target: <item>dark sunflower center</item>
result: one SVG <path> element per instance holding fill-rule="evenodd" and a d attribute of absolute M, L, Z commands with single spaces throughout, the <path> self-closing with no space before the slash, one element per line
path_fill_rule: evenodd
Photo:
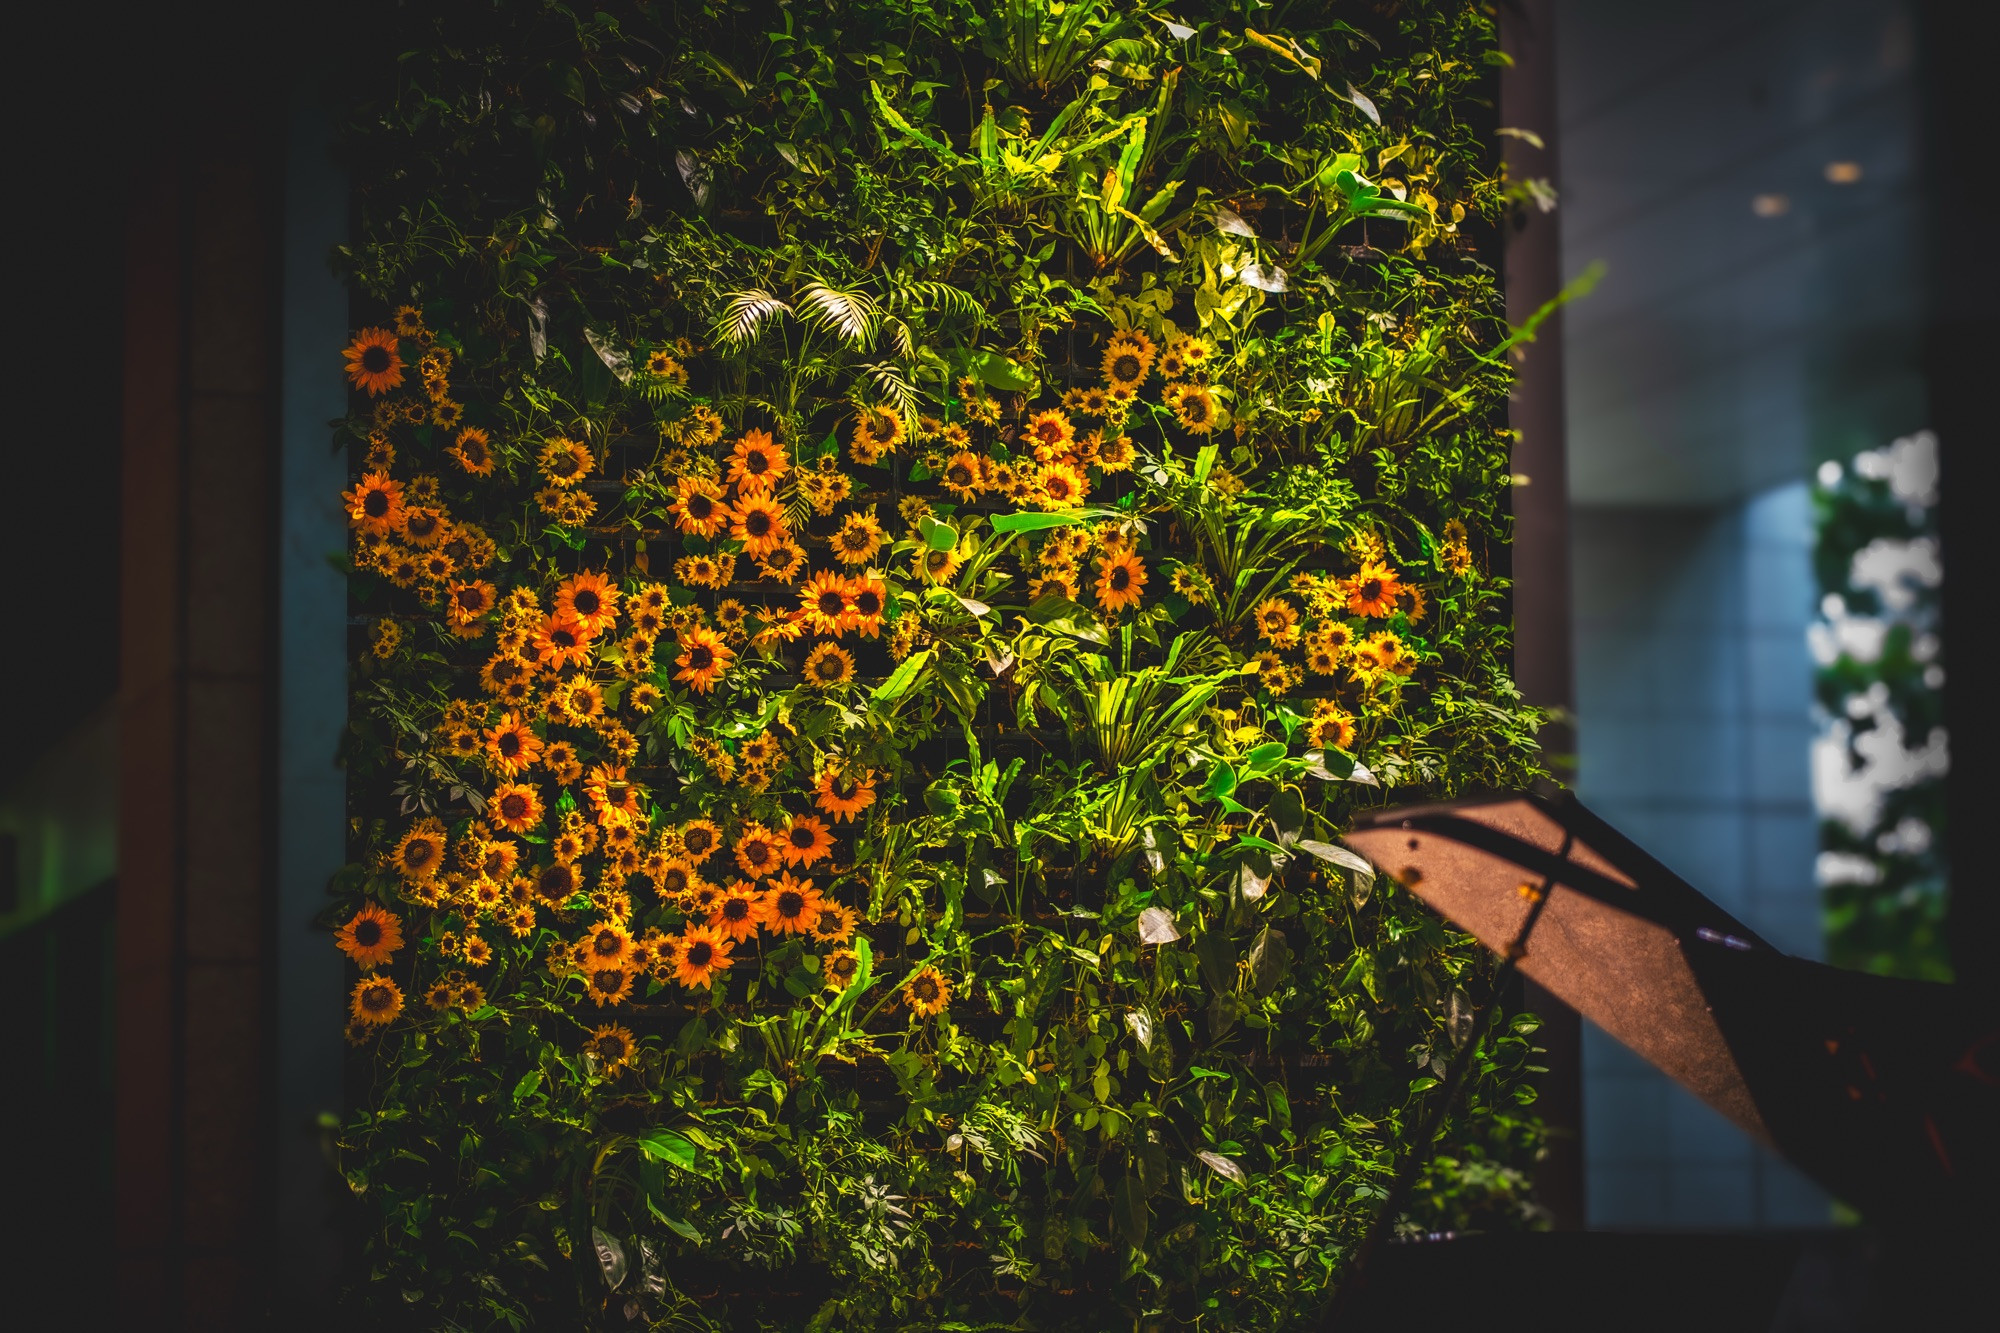
<path fill-rule="evenodd" d="M 920 977 L 912 983 L 912 991 L 918 1000 L 925 1003 L 934 1002 L 939 993 L 936 982 L 928 977 Z"/>
<path fill-rule="evenodd" d="M 962 464 L 955 464 L 948 469 L 947 478 L 954 485 L 963 487 L 971 485 L 972 477 L 971 470 Z"/>
<path fill-rule="evenodd" d="M 602 601 L 597 593 L 589 589 L 580 589 L 573 595 L 572 606 L 579 615 L 595 615 L 602 608 Z"/>
<path fill-rule="evenodd" d="M 776 900 L 775 910 L 780 917 L 788 920 L 795 919 L 803 914 L 806 903 L 804 896 L 795 890 L 784 890 L 779 893 Z"/>
<path fill-rule="evenodd" d="M 854 958 L 843 957 L 834 961 L 832 965 L 832 971 L 835 976 L 846 979 L 854 975 L 858 969 L 858 959 Z"/>
<path fill-rule="evenodd" d="M 715 956 L 714 947 L 706 941 L 697 941 L 689 945 L 685 956 L 688 963 L 694 967 L 701 968 L 708 966 Z"/>
<path fill-rule="evenodd" d="M 389 1010 L 394 1004 L 393 993 L 386 985 L 375 985 L 365 989 L 362 996 L 363 1009 L 377 1013 Z"/>
<path fill-rule="evenodd" d="M 498 749 L 503 758 L 513 759 L 521 753 L 522 744 L 520 736 L 513 732 L 506 732 L 501 735 L 498 742 Z"/>
<path fill-rule="evenodd" d="M 407 523 L 407 532 L 413 537 L 419 538 L 428 536 L 437 530 L 437 521 L 432 515 L 418 513 L 410 516 Z"/>
<path fill-rule="evenodd" d="M 613 957 L 621 953 L 621 942 L 615 933 L 608 931 L 601 931 L 593 938 L 593 950 L 599 957 Z"/>
<path fill-rule="evenodd" d="M 379 345 L 370 345 L 362 354 L 362 367 L 368 372 L 378 374 L 385 372 L 390 368 L 391 358 L 388 349 Z"/>
<path fill-rule="evenodd" d="M 1183 409 L 1189 419 L 1195 421 L 1205 420 L 1208 414 L 1208 406 L 1205 400 L 1197 396 L 1191 396 L 1183 400 Z"/>
<path fill-rule="evenodd" d="M 880 596 L 872 591 L 865 591 L 858 594 L 855 599 L 855 608 L 865 616 L 873 616 L 880 613 L 882 605 Z"/>
<path fill-rule="evenodd" d="M 1113 360 L 1111 379 L 1129 382 L 1136 381 L 1140 376 L 1140 360 L 1132 353 L 1122 353 Z"/>
<path fill-rule="evenodd" d="M 859 789 L 860 784 L 856 781 L 842 776 L 834 779 L 831 785 L 836 795 L 843 799 L 851 799 Z"/>
<path fill-rule="evenodd" d="M 573 630 L 565 627 L 552 630 L 549 636 L 551 643 L 560 649 L 568 649 L 576 647 L 579 642 L 578 634 Z"/>
<path fill-rule="evenodd" d="M 810 850 L 816 843 L 816 837 L 814 831 L 809 828 L 798 828 L 791 831 L 790 840 L 792 846 L 802 850 Z"/>
<path fill-rule="evenodd" d="M 745 472 L 752 475 L 760 475 L 768 471 L 771 465 L 771 459 L 761 451 L 752 451 L 745 459 Z"/>
<path fill-rule="evenodd" d="M 594 974 L 592 984 L 598 990 L 605 993 L 615 993 L 621 988 L 624 978 L 623 969 L 613 968 L 598 969 Z"/>
<path fill-rule="evenodd" d="M 688 497 L 685 507 L 690 517 L 698 521 L 705 520 L 712 514 L 714 506 L 711 498 L 703 494 L 696 493 Z"/>
<path fill-rule="evenodd" d="M 670 870 L 662 877 L 662 883 L 667 893 L 674 894 L 682 892 L 686 889 L 688 882 L 686 872 L 679 870 Z"/>
<path fill-rule="evenodd" d="M 846 609 L 845 599 L 839 592 L 827 591 L 820 595 L 817 602 L 817 609 L 822 616 L 833 617 L 841 615 Z"/>
<path fill-rule="evenodd" d="M 1130 570 L 1122 565 L 1113 570 L 1109 581 L 1111 587 L 1114 591 L 1123 592 L 1128 588 L 1131 582 Z"/>
<path fill-rule="evenodd" d="M 599 1038 L 596 1048 L 600 1060 L 608 1064 L 620 1063 L 625 1058 L 626 1046 L 622 1039 L 614 1036 Z"/>
<path fill-rule="evenodd" d="M 765 864 L 772 858 L 773 850 L 770 845 L 760 840 L 747 843 L 743 849 L 743 854 L 746 861 L 753 865 L 760 865 Z"/>
<path fill-rule="evenodd" d="M 459 590 L 456 596 L 457 603 L 463 610 L 474 611 L 482 609 L 484 604 L 483 594 L 475 587 L 468 586 Z"/>
<path fill-rule="evenodd" d="M 381 941 L 383 934 L 380 924 L 373 919 L 363 919 L 356 923 L 353 930 L 353 938 L 358 945 L 371 949 Z"/>
<path fill-rule="evenodd" d="M 1382 582 L 1378 579 L 1369 579 L 1362 583 L 1359 590 L 1363 601 L 1373 601 L 1379 599 L 1382 591 Z"/>
<path fill-rule="evenodd" d="M 760 538 L 769 534 L 772 525 L 770 515 L 763 510 L 753 510 L 745 516 L 745 530 L 750 536 Z"/>
<path fill-rule="evenodd" d="M 565 899 L 569 896 L 572 884 L 571 871 L 565 866 L 558 865 L 546 868 L 539 877 L 538 884 L 544 896 L 553 900 Z"/>
<path fill-rule="evenodd" d="M 713 663 L 714 657 L 712 650 L 705 646 L 698 646 L 690 650 L 690 665 L 693 670 L 704 671 L 709 669 Z"/>
<path fill-rule="evenodd" d="M 926 567 L 933 570 L 940 570 L 947 567 L 950 559 L 949 553 L 933 551 L 926 554 Z"/>
<path fill-rule="evenodd" d="M 368 493 L 364 499 L 363 506 L 364 511 L 369 517 L 380 518 L 386 515 L 390 506 L 388 493 L 380 490 L 375 490 Z"/>
<path fill-rule="evenodd" d="M 844 664 L 839 658 L 829 655 L 818 662 L 817 673 L 820 678 L 826 680 L 836 680 L 840 678 L 843 672 Z"/>
<path fill-rule="evenodd" d="M 733 897 L 724 901 L 721 907 L 721 914 L 724 919 L 731 922 L 741 922 L 748 919 L 751 909 L 751 904 L 747 898 Z"/>
<path fill-rule="evenodd" d="M 714 846 L 714 837 L 705 829 L 695 829 L 689 831 L 684 838 L 684 845 L 691 854 L 704 855 Z"/>
<path fill-rule="evenodd" d="M 414 869 L 430 863 L 435 853 L 435 849 L 429 841 L 420 839 L 411 842 L 406 849 L 404 856 L 404 863 Z"/>

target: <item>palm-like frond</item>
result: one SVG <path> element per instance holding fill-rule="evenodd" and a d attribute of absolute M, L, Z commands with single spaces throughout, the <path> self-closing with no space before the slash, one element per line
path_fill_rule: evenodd
<path fill-rule="evenodd" d="M 774 295 L 759 288 L 734 293 L 714 327 L 713 341 L 724 346 L 741 347 L 754 340 L 769 317 L 781 313 L 790 313 L 792 308 Z"/>
<path fill-rule="evenodd" d="M 880 326 L 881 312 L 874 299 L 861 291 L 843 291 L 816 280 L 805 287 L 798 298 L 806 319 L 825 330 L 835 333 L 857 348 L 864 348 L 872 342 Z"/>

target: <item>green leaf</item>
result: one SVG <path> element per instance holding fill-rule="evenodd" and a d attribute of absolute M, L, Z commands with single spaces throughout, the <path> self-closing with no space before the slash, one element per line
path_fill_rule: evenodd
<path fill-rule="evenodd" d="M 1053 528 L 1082 525 L 1087 521 L 1083 515 L 1073 512 L 1048 512 L 1025 511 L 993 516 L 990 521 L 992 529 L 997 533 L 1005 534 L 1040 531 Z"/>
<path fill-rule="evenodd" d="M 926 514 L 920 520 L 920 528 L 929 550 L 942 552 L 951 550 L 957 543 L 960 535 L 957 529 L 951 525 L 939 522 Z"/>
<path fill-rule="evenodd" d="M 697 1156 L 694 1144 L 680 1134 L 664 1129 L 654 1129 L 638 1137 L 637 1144 L 648 1156 L 690 1172 L 696 1171 Z"/>
<path fill-rule="evenodd" d="M 931 658 L 933 650 L 925 649 L 914 653 L 897 666 L 894 672 L 875 689 L 871 697 L 875 702 L 886 703 L 901 697 L 914 683 Z"/>
<path fill-rule="evenodd" d="M 1032 389 L 1037 382 L 1034 376 L 1015 362 L 993 351 L 979 351 L 971 354 L 966 361 L 968 373 L 990 387 L 1012 391 L 1024 391 Z"/>
<path fill-rule="evenodd" d="M 916 128 L 889 104 L 878 83 L 871 80 L 870 87 L 873 98 L 884 120 L 905 136 L 945 157 L 955 160 L 957 156 L 949 146 L 925 134 Z"/>

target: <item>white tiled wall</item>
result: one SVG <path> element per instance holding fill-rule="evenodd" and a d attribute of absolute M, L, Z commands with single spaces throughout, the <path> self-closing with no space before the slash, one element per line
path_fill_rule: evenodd
<path fill-rule="evenodd" d="M 1804 630 L 1813 605 L 1807 488 L 1797 483 L 1727 508 L 1582 508 L 1574 515 L 1579 793 L 1584 802 L 1774 944 L 1798 955 L 1820 956 L 1818 893 L 1812 876 L 1817 835 L 1809 782 L 1811 671 Z M 1588 1220 L 1595 1227 L 1743 1227 L 1817 1225 L 1828 1221 L 1828 1202 L 1808 1181 L 1600 1031 L 1586 1027 L 1584 1054 Z"/>

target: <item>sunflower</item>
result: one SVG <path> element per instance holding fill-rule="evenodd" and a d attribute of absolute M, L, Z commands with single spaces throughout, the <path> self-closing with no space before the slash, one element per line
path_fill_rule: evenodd
<path fill-rule="evenodd" d="M 336 946 L 364 970 L 370 970 L 387 964 L 394 953 L 403 946 L 400 917 L 369 901 L 336 933 Z"/>
<path fill-rule="evenodd" d="M 1213 347 L 1203 336 L 1191 335 L 1181 338 L 1176 345 L 1176 349 L 1183 361 L 1191 368 L 1198 368 L 1207 363 L 1213 356 Z"/>
<path fill-rule="evenodd" d="M 1108 474 L 1128 470 L 1135 459 L 1135 446 L 1129 436 L 1121 434 L 1100 444 L 1095 462 L 1100 471 Z"/>
<path fill-rule="evenodd" d="M 811 880 L 797 881 L 787 872 L 780 875 L 763 897 L 761 905 L 762 923 L 775 934 L 801 934 L 811 936 L 817 924 L 821 899 Z"/>
<path fill-rule="evenodd" d="M 1407 609 L 1408 620 L 1414 624 L 1422 621 L 1426 609 L 1426 599 L 1420 588 L 1415 585 L 1405 584 L 1402 590 Z"/>
<path fill-rule="evenodd" d="M 573 725 L 586 726 L 604 714 L 603 694 L 595 682 L 583 675 L 573 675 L 549 695 L 550 713 Z"/>
<path fill-rule="evenodd" d="M 497 590 L 489 581 L 454 581 L 447 587 L 447 606 L 449 618 L 456 626 L 468 626 L 490 614 L 496 601 Z"/>
<path fill-rule="evenodd" d="M 733 538 L 741 543 L 744 553 L 754 558 L 764 556 L 790 540 L 790 533 L 786 523 L 783 508 L 761 491 L 753 491 L 739 500 L 734 510 L 730 532 Z"/>
<path fill-rule="evenodd" d="M 441 869 L 445 860 L 445 838 L 441 829 L 432 821 L 425 821 L 407 830 L 391 855 L 391 862 L 404 880 L 417 884 L 428 883 Z"/>
<path fill-rule="evenodd" d="M 836 636 L 846 633 L 852 624 L 852 607 L 850 599 L 850 584 L 846 578 L 832 571 L 819 571 L 799 590 L 806 628 L 815 633 Z"/>
<path fill-rule="evenodd" d="M 597 467 L 595 457 L 587 446 L 575 440 L 559 436 L 547 440 L 538 455 L 537 466 L 542 475 L 556 487 L 569 487 L 577 485 Z"/>
<path fill-rule="evenodd" d="M 518 862 L 519 849 L 517 844 L 503 839 L 496 839 L 483 842 L 476 870 L 481 876 L 495 883 L 508 882 L 512 876 Z"/>
<path fill-rule="evenodd" d="M 542 747 L 541 742 L 516 713 L 508 712 L 502 714 L 496 726 L 485 732 L 486 752 L 491 766 L 509 780 L 540 761 Z"/>
<path fill-rule="evenodd" d="M 761 824 L 752 823 L 745 826 L 734 845 L 735 862 L 746 877 L 756 880 L 777 872 L 782 862 L 782 842 Z"/>
<path fill-rule="evenodd" d="M 1065 413 L 1055 408 L 1034 413 L 1029 419 L 1024 432 L 1024 438 L 1039 461 L 1048 462 L 1068 454 L 1075 437 L 1074 426 Z"/>
<path fill-rule="evenodd" d="M 373 398 L 404 383 L 404 362 L 400 359 L 398 337 L 390 330 L 370 327 L 360 330 L 344 351 L 347 375 L 355 389 L 365 391 Z"/>
<path fill-rule="evenodd" d="M 1183 564 L 1175 566 L 1170 575 L 1170 587 L 1192 605 L 1201 605 L 1210 600 L 1211 586 L 1205 573 L 1197 567 Z"/>
<path fill-rule="evenodd" d="M 852 566 L 865 565 L 872 561 L 876 553 L 886 540 L 880 524 L 872 513 L 852 512 L 847 515 L 842 526 L 830 539 L 829 544 L 835 556 L 841 563 Z"/>
<path fill-rule="evenodd" d="M 878 637 L 887 605 L 887 588 L 880 578 L 866 576 L 851 580 L 848 589 L 850 623 L 859 634 L 871 638 Z"/>
<path fill-rule="evenodd" d="M 1128 551 L 1113 555 L 1106 555 L 1097 562 L 1098 575 L 1094 584 L 1097 602 L 1106 612 L 1116 612 L 1140 602 L 1147 579 L 1144 563 L 1136 553 Z"/>
<path fill-rule="evenodd" d="M 1392 632 L 1384 631 L 1368 637 L 1355 648 L 1355 658 L 1368 660 L 1379 670 L 1404 675 L 1410 674 L 1416 664 L 1400 637 Z"/>
<path fill-rule="evenodd" d="M 430 416 L 431 424 L 448 431 L 456 429 L 461 423 L 463 418 L 463 405 L 453 400 L 447 398 L 438 400 L 434 405 Z"/>
<path fill-rule="evenodd" d="M 734 447 L 729 460 L 727 481 L 737 487 L 739 496 L 765 494 L 791 469 L 785 453 L 775 442 L 771 434 L 761 429 L 751 429 L 744 434 Z"/>
<path fill-rule="evenodd" d="M 558 741 L 548 743 L 543 752 L 543 766 L 558 783 L 565 785 L 572 783 L 582 776 L 582 767 L 575 748 L 569 741 Z"/>
<path fill-rule="evenodd" d="M 821 966 L 825 983 L 828 988 L 836 990 L 845 990 L 859 974 L 860 962 L 858 954 L 849 949 L 836 949 L 823 956 Z"/>
<path fill-rule="evenodd" d="M 1054 596 L 1073 601 L 1080 593 L 1074 569 L 1063 568 L 1030 579 L 1028 585 L 1028 595 L 1031 602 L 1046 596 Z"/>
<path fill-rule="evenodd" d="M 1403 589 L 1396 571 L 1379 562 L 1368 562 L 1346 584 L 1348 610 L 1355 614 L 1377 618 L 1385 618 L 1395 613 L 1397 600 Z"/>
<path fill-rule="evenodd" d="M 496 653 L 480 671 L 480 684 L 488 693 L 499 694 L 505 693 L 510 685 L 531 679 L 534 669 L 526 660 L 514 653 L 504 651 Z"/>
<path fill-rule="evenodd" d="M 654 378 L 670 382 L 680 387 L 685 387 L 688 377 L 686 369 L 678 359 L 665 349 L 656 349 L 647 355 L 645 362 L 646 373 Z"/>
<path fill-rule="evenodd" d="M 543 817 L 543 808 L 537 790 L 532 786 L 516 783 L 503 783 L 497 787 L 488 806 L 489 813 L 500 826 L 513 833 L 526 833 L 539 827 Z"/>
<path fill-rule="evenodd" d="M 1309 742 L 1316 747 L 1346 751 L 1352 748 L 1356 733 L 1353 717 L 1343 709 L 1335 707 L 1324 708 L 1316 707 L 1308 725 L 1307 734 Z"/>
<path fill-rule="evenodd" d="M 1299 616 L 1297 608 L 1287 599 L 1280 597 L 1270 597 L 1256 604 L 1252 613 L 1259 637 L 1281 649 L 1288 648 L 1297 643 L 1299 636 L 1298 624 Z"/>
<path fill-rule="evenodd" d="M 587 841 L 581 832 L 573 830 L 564 830 L 559 832 L 550 843 L 550 851 L 556 861 L 566 865 L 573 865 L 588 853 Z"/>
<path fill-rule="evenodd" d="M 775 547 L 764 555 L 755 559 L 762 576 L 782 583 L 792 583 L 806 567 L 806 555 L 803 549 L 793 542 L 786 542 Z"/>
<path fill-rule="evenodd" d="M 585 1044 L 585 1053 L 597 1062 L 601 1075 L 608 1077 L 629 1066 L 636 1051 L 636 1037 L 627 1027 L 606 1024 L 597 1027 Z"/>
<path fill-rule="evenodd" d="M 424 581 L 433 585 L 448 583 L 456 568 L 455 563 L 441 551 L 431 551 L 419 561 L 419 570 Z"/>
<path fill-rule="evenodd" d="M 343 493 L 351 526 L 372 534 L 384 536 L 400 531 L 403 525 L 405 508 L 402 485 L 382 472 L 372 472 L 365 475 L 352 490 Z"/>
<path fill-rule="evenodd" d="M 708 693 L 733 664 L 735 654 L 717 633 L 706 629 L 696 629 L 678 637 L 680 651 L 675 661 L 678 668 L 673 678 L 688 685 L 698 693 Z"/>
<path fill-rule="evenodd" d="M 1055 462 L 1042 467 L 1039 479 L 1039 498 L 1045 508 L 1053 510 L 1071 509 L 1081 505 L 1087 494 L 1087 485 L 1079 472 L 1068 463 Z"/>
<path fill-rule="evenodd" d="M 461 947 L 461 956 L 473 967 L 484 967 L 492 961 L 493 953 L 491 944 L 480 935 L 468 933 Z"/>
<path fill-rule="evenodd" d="M 396 308 L 393 318 L 396 333 L 400 337 L 416 339 L 422 337 L 426 331 L 422 313 L 418 308 L 410 305 L 403 305 Z"/>
<path fill-rule="evenodd" d="M 759 928 L 762 914 L 761 896 L 750 881 L 738 880 L 732 883 L 708 915 L 707 926 L 733 942 L 739 942 L 755 934 Z"/>
<path fill-rule="evenodd" d="M 631 960 L 633 953 L 633 941 L 629 932 L 623 925 L 613 921 L 601 921 L 592 927 L 579 945 L 579 954 L 587 968 L 626 964 Z"/>
<path fill-rule="evenodd" d="M 970 503 L 978 498 L 983 482 L 979 457 L 968 450 L 955 453 L 947 461 L 939 476 L 940 485 L 960 501 Z"/>
<path fill-rule="evenodd" d="M 403 632 L 400 625 L 392 619 L 384 618 L 374 624 L 371 634 L 371 651 L 376 658 L 386 660 L 394 656 L 403 639 Z"/>
<path fill-rule="evenodd" d="M 1211 390 L 1206 385 L 1188 384 L 1182 387 L 1173 408 L 1177 420 L 1183 429 L 1195 434 L 1206 434 L 1213 430 L 1216 423 L 1217 411 Z"/>
<path fill-rule="evenodd" d="M 790 822 L 784 835 L 783 857 L 788 866 L 809 867 L 829 856 L 834 842 L 833 836 L 821 820 L 813 816 L 795 816 Z"/>
<path fill-rule="evenodd" d="M 730 516 L 729 508 L 722 500 L 723 490 L 713 482 L 701 477 L 685 476 L 677 480 L 674 501 L 668 506 L 681 533 L 711 539 L 728 524 Z"/>
<path fill-rule="evenodd" d="M 361 1025 L 382 1026 L 394 1021 L 402 1012 L 404 1001 L 403 994 L 395 982 L 385 977 L 364 977 L 351 992 L 349 1011 L 354 1022 Z"/>
<path fill-rule="evenodd" d="M 690 884 L 682 899 L 682 905 L 691 917 L 705 918 L 712 913 L 726 892 L 722 887 L 707 881 L 698 879 Z"/>
<path fill-rule="evenodd" d="M 1102 374 L 1110 386 L 1136 389 L 1149 376 L 1156 349 L 1151 340 L 1141 330 L 1127 329 L 1115 332 L 1107 342 L 1101 365 Z"/>
<path fill-rule="evenodd" d="M 866 772 L 852 775 L 839 765 L 830 765 L 820 776 L 815 786 L 815 804 L 838 822 L 851 822 L 862 811 L 874 804 L 876 797 L 873 775 Z"/>
<path fill-rule="evenodd" d="M 627 963 L 621 962 L 599 965 L 594 963 L 585 967 L 583 973 L 589 998 L 599 1007 L 619 1005 L 630 997 L 635 972 Z"/>
<path fill-rule="evenodd" d="M 1188 367 L 1178 342 L 1165 348 L 1159 357 L 1156 367 L 1164 379 L 1171 381 L 1177 379 L 1187 371 Z"/>
<path fill-rule="evenodd" d="M 711 857 L 723 845 L 719 829 L 713 822 L 705 818 L 694 820 L 682 825 L 675 836 L 682 853 L 695 865 L 700 865 Z"/>
<path fill-rule="evenodd" d="M 852 681 L 856 665 L 851 654 L 834 642 L 823 642 L 807 656 L 802 671 L 802 676 L 806 684 L 818 689 L 830 689 Z"/>
<path fill-rule="evenodd" d="M 586 627 L 574 620 L 551 616 L 538 627 L 531 641 L 534 661 L 546 670 L 553 671 L 586 664 L 594 636 Z"/>
<path fill-rule="evenodd" d="M 677 940 L 678 952 L 675 962 L 675 979 L 687 989 L 704 989 L 710 987 L 718 975 L 732 965 L 733 942 L 707 926 L 689 926 Z"/>
<path fill-rule="evenodd" d="M 651 714 L 664 697 L 660 688 L 649 681 L 641 680 L 633 684 L 624 694 L 624 704 L 640 715 Z"/>
<path fill-rule="evenodd" d="M 626 767 L 601 763 L 594 766 L 585 782 L 585 793 L 601 824 L 614 811 L 629 820 L 637 818 L 642 812 L 644 795 L 640 788 L 626 777 Z"/>
<path fill-rule="evenodd" d="M 917 552 L 913 559 L 914 572 L 930 582 L 941 585 L 948 584 L 957 573 L 963 560 L 956 546 L 942 551 L 927 547 Z"/>
<path fill-rule="evenodd" d="M 925 966 L 904 985 L 903 992 L 914 1013 L 921 1017 L 930 1017 L 941 1013 L 949 1004 L 951 996 L 950 984 L 935 967 Z"/>
<path fill-rule="evenodd" d="M 554 601 L 554 618 L 558 620 L 572 619 L 593 637 L 610 627 L 616 620 L 616 608 L 620 594 L 609 578 L 601 573 L 583 572 L 573 576 L 559 585 Z"/>
<path fill-rule="evenodd" d="M 894 452 L 906 438 L 907 428 L 902 416 L 894 408 L 883 405 L 860 407 L 856 417 L 857 435 L 864 432 L 879 453 Z"/>
<path fill-rule="evenodd" d="M 742 602 L 733 598 L 727 598 L 719 601 L 714 613 L 716 624 L 725 634 L 733 637 L 743 634 L 749 614 L 749 608 Z"/>
<path fill-rule="evenodd" d="M 815 940 L 821 943 L 842 944 L 853 936 L 858 916 L 852 909 L 831 899 L 823 898 L 820 903 L 820 915 L 815 925 L 813 933 Z"/>

